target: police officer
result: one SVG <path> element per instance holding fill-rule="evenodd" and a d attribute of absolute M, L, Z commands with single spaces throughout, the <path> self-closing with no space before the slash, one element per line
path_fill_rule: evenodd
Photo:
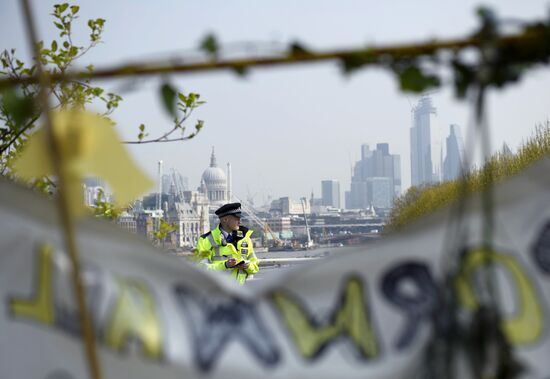
<path fill-rule="evenodd" d="M 241 211 L 241 203 L 230 203 L 222 206 L 214 213 L 219 217 L 220 221 L 217 227 L 200 237 L 195 252 L 195 257 L 210 270 L 229 272 L 232 277 L 236 279 L 238 283 L 244 284 L 247 278 L 259 271 L 259 267 L 258 260 L 254 253 L 252 243 L 250 236 L 253 231 L 245 227 L 240 225 Z"/>

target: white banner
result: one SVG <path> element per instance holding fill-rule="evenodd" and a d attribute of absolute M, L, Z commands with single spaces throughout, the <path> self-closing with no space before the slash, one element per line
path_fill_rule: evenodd
<path fill-rule="evenodd" d="M 550 179 L 547 174 L 550 161 L 540 163 L 498 187 L 495 192 L 495 252 L 480 251 L 481 225 L 479 199 L 473 199 L 462 217 L 464 229 L 455 229 L 451 210 L 443 211 L 422 221 L 401 234 L 355 250 L 341 249 L 328 258 L 290 270 L 242 287 L 222 275 L 204 271 L 177 258 L 163 255 L 135 236 L 116 230 L 112 224 L 95 220 L 84 220 L 77 225 L 78 247 L 82 257 L 89 303 L 95 326 L 102 371 L 105 379 L 172 378 L 414 378 L 422 375 L 426 348 L 432 332 L 431 315 L 439 310 L 438 296 L 443 272 L 451 262 L 448 252 L 459 243 L 463 251 L 470 251 L 454 284 L 463 309 L 473 309 L 478 301 L 473 288 L 477 272 L 487 259 L 496 264 L 503 319 L 503 331 L 514 346 L 514 353 L 526 368 L 525 378 L 546 378 L 550 376 L 549 306 L 550 302 Z M 74 379 L 88 377 L 71 288 L 69 263 L 65 255 L 54 204 L 9 182 L 1 181 L 0 189 L 0 379 Z"/>

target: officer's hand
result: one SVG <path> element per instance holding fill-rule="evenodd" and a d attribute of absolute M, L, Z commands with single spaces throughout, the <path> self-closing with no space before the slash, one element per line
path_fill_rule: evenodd
<path fill-rule="evenodd" d="M 249 267 L 250 263 L 247 261 L 245 261 L 241 264 L 237 266 L 242 269 L 247 269 Z"/>
<path fill-rule="evenodd" d="M 231 268 L 235 266 L 237 264 L 237 260 L 235 258 L 231 258 L 229 259 L 225 262 L 226 269 L 227 268 Z"/>

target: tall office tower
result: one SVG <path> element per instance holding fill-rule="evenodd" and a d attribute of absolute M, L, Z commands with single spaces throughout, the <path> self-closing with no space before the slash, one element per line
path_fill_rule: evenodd
<path fill-rule="evenodd" d="M 446 155 L 443 166 L 443 180 L 454 180 L 460 177 L 463 161 L 464 149 L 459 126 L 451 123 L 449 135 L 446 139 Z"/>
<path fill-rule="evenodd" d="M 386 143 L 378 143 L 376 150 L 370 150 L 369 145 L 365 144 L 361 145 L 361 160 L 356 163 L 353 169 L 350 191 L 346 192 L 346 209 L 366 209 L 372 205 L 376 207 L 385 208 L 391 207 L 394 197 L 400 194 L 401 188 L 401 183 L 400 156 L 396 154 L 389 154 L 389 145 Z"/>
<path fill-rule="evenodd" d="M 423 95 L 419 101 L 416 107 L 413 108 L 413 124 L 410 130 L 411 160 L 411 184 L 415 186 L 430 183 L 441 181 L 442 146 L 440 129 L 435 121 L 436 109 L 433 105 L 431 98 L 427 95 Z"/>
<path fill-rule="evenodd" d="M 322 205 L 327 206 L 335 207 L 336 208 L 340 208 L 340 185 L 338 181 L 332 180 L 324 180 L 321 182 L 322 188 Z"/>
<path fill-rule="evenodd" d="M 395 154 L 391 156 L 393 157 L 393 169 L 394 170 L 393 175 L 393 186 L 394 196 L 397 197 L 402 194 L 401 193 L 402 188 L 401 179 L 401 164 L 400 155 Z"/>

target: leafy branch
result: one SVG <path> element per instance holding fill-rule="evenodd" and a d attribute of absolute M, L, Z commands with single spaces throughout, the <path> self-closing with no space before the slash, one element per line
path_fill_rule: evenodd
<path fill-rule="evenodd" d="M 121 208 L 115 206 L 112 202 L 108 201 L 103 190 L 99 188 L 97 198 L 94 202 L 94 205 L 91 209 L 95 216 L 105 218 L 111 220 L 115 220 L 119 217 L 122 212 Z"/>
<path fill-rule="evenodd" d="M 200 100 L 200 95 L 196 93 L 190 93 L 186 96 L 184 93 L 178 92 L 168 83 L 164 83 L 160 88 L 161 96 L 165 110 L 173 117 L 174 125 L 171 129 L 157 138 L 145 139 L 148 135 L 145 130 L 145 125 L 141 124 L 139 127 L 138 141 L 123 141 L 127 144 L 135 144 L 158 143 L 181 141 L 192 139 L 200 132 L 204 125 L 204 121 L 197 120 L 194 131 L 186 135 L 186 128 L 184 124 L 192 114 L 193 110 L 206 103 Z M 179 136 L 173 137 L 175 132 L 179 132 Z"/>
<path fill-rule="evenodd" d="M 37 77 L 37 62 L 43 65 L 49 78 L 60 77 L 60 80 L 50 80 L 51 85 L 47 91 L 56 101 L 51 108 L 83 109 L 90 104 L 98 102 L 104 106 L 101 116 L 108 117 L 118 107 L 123 97 L 92 84 L 91 80 L 95 74 L 93 65 L 87 65 L 84 71 L 89 77 L 70 77 L 71 68 L 76 61 L 102 42 L 102 35 L 106 23 L 105 19 L 100 18 L 88 20 L 89 37 L 86 46 L 78 45 L 73 38 L 73 31 L 79 16 L 80 6 L 64 3 L 53 6 L 53 24 L 58 31 L 58 38 L 46 44 L 43 40 L 37 43 L 37 53 L 33 60 L 34 64 L 29 65 L 17 58 L 15 49 L 0 51 L 0 81 L 18 83 L 0 88 L 0 175 L 10 175 L 10 163 L 22 148 L 42 113 L 36 101 L 40 88 L 38 82 L 26 81 L 29 77 Z M 141 124 L 136 141 L 125 141 L 130 144 L 183 141 L 193 138 L 202 128 L 205 122 L 198 120 L 193 131 L 187 134 L 185 124 L 193 110 L 204 103 L 196 93 L 185 94 L 176 92 L 170 85 L 166 84 L 161 87 L 161 96 L 167 110 L 173 119 L 173 126 L 158 138 L 146 139 L 148 134 L 145 130 L 145 125 Z"/>
<path fill-rule="evenodd" d="M 73 23 L 78 17 L 79 7 L 75 5 L 71 6 L 67 2 L 53 6 L 53 23 L 59 31 L 59 38 L 46 45 L 43 40 L 37 43 L 37 53 L 33 60 L 33 64 L 28 65 L 16 57 L 16 49 L 5 50 L 0 53 L 0 78 L 17 80 L 28 76 L 37 74 L 37 62 L 43 65 L 49 75 L 64 74 L 77 59 L 101 42 L 101 35 L 105 21 L 101 19 L 89 20 L 87 25 L 90 29 L 90 41 L 86 47 L 76 45 L 72 38 Z M 24 145 L 36 122 L 40 118 L 42 111 L 36 101 L 40 88 L 36 83 L 22 83 L 14 87 L 5 89 L 0 94 L 0 130 L 0 168 L 2 175 L 8 174 L 10 162 Z M 90 80 L 66 80 L 54 83 L 47 91 L 57 101 L 51 107 L 56 108 L 81 108 L 97 99 L 104 103 L 106 109 L 103 115 L 108 115 L 117 107 L 121 97 L 112 93 L 105 94 L 103 89 L 91 85 Z M 92 67 L 88 66 L 87 71 L 92 73 Z"/>

